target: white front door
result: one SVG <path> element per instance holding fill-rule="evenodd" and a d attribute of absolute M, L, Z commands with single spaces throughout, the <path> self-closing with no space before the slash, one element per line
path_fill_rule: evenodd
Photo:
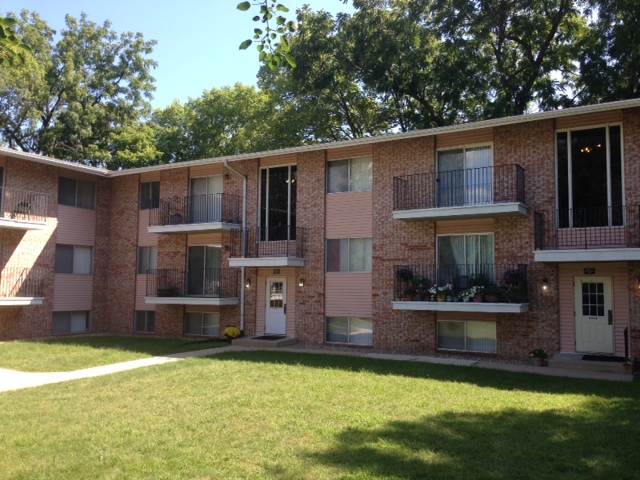
<path fill-rule="evenodd" d="M 286 278 L 282 277 L 268 277 L 266 285 L 266 307 L 265 330 L 265 334 L 286 335 Z"/>
<path fill-rule="evenodd" d="M 575 305 L 576 327 L 576 351 L 584 352 L 613 353 L 613 321 L 612 298 L 612 281 L 610 277 L 575 277 Z"/>

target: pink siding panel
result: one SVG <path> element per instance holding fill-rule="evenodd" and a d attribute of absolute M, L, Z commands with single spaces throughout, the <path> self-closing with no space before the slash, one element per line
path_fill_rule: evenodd
<path fill-rule="evenodd" d="M 455 235 L 481 233 L 490 233 L 495 231 L 495 220 L 491 218 L 489 219 L 459 220 L 447 221 L 440 221 L 436 222 L 436 235 Z"/>
<path fill-rule="evenodd" d="M 627 263 L 622 262 L 618 263 L 596 264 L 560 264 L 559 269 L 560 322 L 561 352 L 574 353 L 575 349 L 574 282 L 574 277 L 584 277 L 584 268 L 596 268 L 596 276 L 607 277 L 612 277 L 614 324 L 614 342 L 615 348 L 614 353 L 618 355 L 624 355 L 624 329 L 630 325 L 630 317 L 628 267 Z"/>
<path fill-rule="evenodd" d="M 95 244 L 96 216 L 95 210 L 91 210 L 80 208 L 58 205 L 58 223 L 56 231 L 56 244 L 84 245 L 90 246 Z"/>
<path fill-rule="evenodd" d="M 326 155 L 327 161 L 343 159 L 354 158 L 366 156 L 371 156 L 373 153 L 373 147 L 370 143 L 369 145 L 364 145 L 344 148 L 332 149 L 327 150 Z"/>
<path fill-rule="evenodd" d="M 54 279 L 53 311 L 91 310 L 92 306 L 93 282 L 93 275 L 87 275 L 55 274 Z"/>
<path fill-rule="evenodd" d="M 209 234 L 200 234 L 188 235 L 188 239 L 187 241 L 188 245 L 205 245 L 220 246 L 222 243 L 222 233 L 211 233 Z"/>
<path fill-rule="evenodd" d="M 197 305 L 187 305 L 189 306 L 185 306 L 185 311 L 188 312 L 195 312 L 204 313 L 215 312 L 219 313 L 220 312 L 220 308 L 219 306 Z M 222 323 L 221 326 L 222 328 Z"/>
<path fill-rule="evenodd" d="M 368 273 L 327 273 L 325 283 L 325 316 L 350 316 L 367 317 L 371 318 L 373 316 L 372 303 L 372 274 Z"/>
<path fill-rule="evenodd" d="M 621 109 L 616 111 L 612 111 L 565 117 L 556 119 L 555 127 L 559 130 L 578 128 L 585 126 L 592 126 L 603 125 L 613 123 L 622 123 L 623 118 Z"/>
<path fill-rule="evenodd" d="M 373 196 L 372 192 L 355 192 L 349 193 L 328 194 L 326 198 L 326 238 L 332 239 L 358 237 L 371 237 L 373 233 Z"/>
<path fill-rule="evenodd" d="M 151 210 L 139 210 L 138 227 L 138 244 L 141 246 L 158 246 L 158 234 L 150 233 L 148 231 L 149 222 L 149 218 Z"/>
<path fill-rule="evenodd" d="M 267 277 L 285 277 L 287 282 L 286 289 L 286 302 L 287 306 L 286 321 L 286 335 L 294 338 L 296 334 L 295 327 L 295 310 L 296 288 L 298 288 L 296 282 L 296 274 L 294 268 L 281 268 L 278 275 L 273 275 L 273 269 L 259 269 L 256 284 L 256 334 L 261 335 L 265 333 L 266 298 L 266 285 Z"/>
<path fill-rule="evenodd" d="M 154 171 L 150 172 L 144 172 L 140 174 L 140 183 L 152 182 L 156 181 L 160 181 L 160 171 Z"/>
<path fill-rule="evenodd" d="M 224 165 L 221 161 L 217 163 L 214 163 L 205 165 L 190 167 L 189 172 L 189 177 L 192 178 L 203 177 L 217 175 L 222 175 L 224 172 Z"/>
<path fill-rule="evenodd" d="M 288 155 L 283 155 L 271 157 L 263 158 L 260 159 L 260 167 L 268 167 L 289 165 L 293 165 L 297 164 L 297 154 L 290 154 Z"/>
<path fill-rule="evenodd" d="M 494 134 L 493 128 L 487 128 L 468 132 L 454 133 L 436 136 L 436 148 L 462 147 L 468 145 L 493 142 Z"/>

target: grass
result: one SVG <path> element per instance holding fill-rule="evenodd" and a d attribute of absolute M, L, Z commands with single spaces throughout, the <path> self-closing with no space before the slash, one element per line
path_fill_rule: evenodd
<path fill-rule="evenodd" d="M 7 479 L 81 478 L 226 479 L 419 479 L 423 478 L 526 479 L 632 479 L 640 473 L 640 384 L 563 379 L 470 368 L 336 356 L 278 352 L 237 352 L 167 364 L 111 375 L 0 394 L 0 446 L 0 473 Z"/>
<path fill-rule="evenodd" d="M 143 337 L 104 336 L 86 336 L 49 339 L 40 341 L 21 341 L 0 343 L 0 368 L 29 372 L 59 372 L 76 370 L 122 362 L 144 358 L 188 351 L 199 350 L 227 345 L 225 343 L 212 341 L 190 341 L 182 339 L 170 339 Z"/>

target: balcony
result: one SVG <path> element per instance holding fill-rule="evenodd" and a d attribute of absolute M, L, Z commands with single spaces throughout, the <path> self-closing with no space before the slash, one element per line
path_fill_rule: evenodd
<path fill-rule="evenodd" d="M 169 269 L 148 270 L 147 279 L 146 303 L 153 304 L 198 305 L 239 305 L 239 270 L 231 268 L 204 268 L 195 270 Z"/>
<path fill-rule="evenodd" d="M 0 305 L 7 306 L 43 305 L 44 301 L 44 289 L 46 270 L 41 268 L 28 268 L 11 267 L 3 269 L 0 273 Z"/>
<path fill-rule="evenodd" d="M 148 233 L 180 234 L 193 233 L 207 233 L 225 231 L 237 228 L 241 223 L 241 197 L 227 194 L 211 194 L 207 195 L 201 195 L 161 199 L 157 208 L 150 210 Z"/>
<path fill-rule="evenodd" d="M 395 265 L 395 274 L 393 310 L 461 312 L 494 313 L 521 313 L 528 312 L 527 266 L 523 264 L 475 264 L 471 265 Z"/>
<path fill-rule="evenodd" d="M 524 169 L 517 164 L 487 167 L 433 173 L 428 173 L 399 177 L 394 177 L 394 206 L 393 219 L 409 221 L 468 219 L 526 215 L 525 198 Z"/>
<path fill-rule="evenodd" d="M 304 267 L 304 245 L 306 229 L 298 227 L 280 226 L 268 228 L 257 228 L 232 231 L 231 250 L 229 265 L 233 267 Z M 245 255 L 242 254 L 242 247 L 243 237 L 247 246 Z"/>
<path fill-rule="evenodd" d="M 0 209 L 0 228 L 7 228 L 25 230 L 41 230 L 46 227 L 47 211 L 47 201 L 48 197 L 46 194 L 8 188 L 1 188 L 2 196 L 1 195 L 2 206 Z"/>
<path fill-rule="evenodd" d="M 534 212 L 535 248 L 534 257 L 537 262 L 593 262 L 636 261 L 640 260 L 640 206 L 610 207 L 556 210 L 552 212 Z"/>

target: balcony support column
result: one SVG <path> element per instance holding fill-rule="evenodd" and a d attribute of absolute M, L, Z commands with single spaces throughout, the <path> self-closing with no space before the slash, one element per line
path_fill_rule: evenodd
<path fill-rule="evenodd" d="M 224 159 L 224 166 L 232 172 L 243 179 L 243 192 L 242 197 L 243 201 L 242 214 L 242 230 L 243 234 L 242 239 L 242 258 L 246 257 L 247 231 L 246 227 L 247 215 L 247 191 L 248 177 L 238 171 L 229 164 L 228 159 Z M 246 267 L 241 267 L 240 299 L 240 330 L 244 333 L 245 325 L 245 293 L 246 271 Z"/>

